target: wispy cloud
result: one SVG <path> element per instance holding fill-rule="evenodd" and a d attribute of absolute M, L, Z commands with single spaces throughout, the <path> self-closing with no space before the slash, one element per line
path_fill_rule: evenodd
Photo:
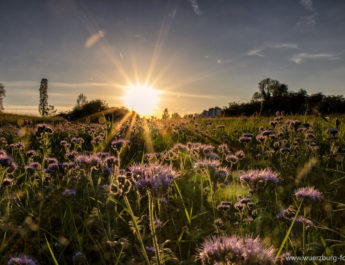
<path fill-rule="evenodd" d="M 85 48 L 89 48 L 93 46 L 95 44 L 101 39 L 105 36 L 105 32 L 103 30 L 99 30 L 98 32 L 92 35 L 86 40 L 85 45 L 84 43 Z"/>
<path fill-rule="evenodd" d="M 315 59 L 321 59 L 334 60 L 339 59 L 339 56 L 337 55 L 326 53 L 313 53 L 315 54 L 307 53 L 300 53 L 296 54 L 289 60 L 297 64 L 300 64 L 306 60 Z"/>
<path fill-rule="evenodd" d="M 255 56 L 264 57 L 264 56 L 261 52 L 266 48 L 261 47 L 259 48 L 257 48 L 249 50 L 247 53 L 248 56 Z"/>
<path fill-rule="evenodd" d="M 281 43 L 277 42 L 279 43 L 271 43 L 267 45 L 268 47 L 275 48 L 280 48 L 295 49 L 299 49 L 298 45 L 293 43 Z"/>
<path fill-rule="evenodd" d="M 63 88 L 84 87 L 109 87 L 114 86 L 114 84 L 105 82 L 83 82 L 77 83 L 57 82 L 48 82 L 48 86 L 51 87 Z M 19 88 L 30 87 L 35 87 L 39 88 L 41 82 L 37 81 L 4 81 L 1 83 L 3 83 L 5 87 Z"/>
<path fill-rule="evenodd" d="M 283 49 L 299 49 L 298 45 L 293 43 L 288 43 L 276 42 L 274 43 L 266 43 L 263 45 L 259 47 L 249 50 L 247 53 L 248 56 L 256 56 L 263 57 L 265 56 L 261 53 L 268 48 Z"/>
<path fill-rule="evenodd" d="M 306 10 L 311 12 L 314 11 L 313 2 L 312 0 L 301 0 L 300 2 L 303 8 L 307 9 Z"/>
<path fill-rule="evenodd" d="M 189 4 L 190 3 L 193 10 L 195 14 L 200 16 L 201 15 L 203 14 L 202 10 L 200 8 L 198 0 L 188 0 Z"/>
<path fill-rule="evenodd" d="M 199 98 L 210 99 L 214 99 L 218 97 L 217 95 L 203 94 L 183 93 L 185 92 L 176 92 L 164 90 L 162 92 L 167 95 L 179 97 L 184 97 Z"/>
<path fill-rule="evenodd" d="M 297 23 L 296 26 L 298 28 L 308 28 L 313 27 L 316 23 L 316 18 L 318 14 L 317 13 L 313 13 L 315 14 L 304 16 L 303 15 Z"/>

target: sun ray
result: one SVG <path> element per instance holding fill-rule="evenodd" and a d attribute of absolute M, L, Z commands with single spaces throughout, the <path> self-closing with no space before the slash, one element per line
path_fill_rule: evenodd
<path fill-rule="evenodd" d="M 128 140 L 130 140 L 131 135 L 133 127 L 136 121 L 137 115 L 138 114 L 134 112 L 133 116 L 132 114 L 132 118 L 130 124 L 130 125 L 126 133 L 125 139 Z"/>
<path fill-rule="evenodd" d="M 144 139 L 146 150 L 148 153 L 152 153 L 154 152 L 154 148 L 152 142 L 152 140 L 150 134 L 150 130 L 148 126 L 146 118 L 144 118 L 143 121 L 144 138 Z"/>

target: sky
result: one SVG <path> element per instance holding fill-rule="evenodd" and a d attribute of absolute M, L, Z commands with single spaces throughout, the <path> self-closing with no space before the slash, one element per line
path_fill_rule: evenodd
<path fill-rule="evenodd" d="M 48 102 L 61 112 L 74 108 L 78 94 L 83 93 L 89 99 L 103 99 L 111 106 L 121 106 L 128 84 L 146 83 L 160 91 L 159 109 L 168 108 L 169 112 L 196 113 L 214 106 L 227 106 L 229 102 L 247 102 L 257 90 L 257 83 L 268 77 L 289 85 L 289 90 L 296 91 L 303 87 L 309 94 L 321 92 L 327 95 L 345 95 L 345 1 L 339 0 L 97 0 L 0 0 L 0 82 L 6 88 L 5 111 L 38 114 L 39 88 L 41 78 L 48 78 Z"/>

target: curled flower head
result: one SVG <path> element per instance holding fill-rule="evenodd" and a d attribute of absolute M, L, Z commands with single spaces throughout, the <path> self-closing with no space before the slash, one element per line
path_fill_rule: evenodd
<path fill-rule="evenodd" d="M 307 203 L 314 203 L 321 202 L 323 199 L 324 198 L 322 193 L 313 187 L 302 187 L 304 188 L 300 188 L 295 191 L 295 195 L 297 199 L 298 200 L 302 200 Z"/>

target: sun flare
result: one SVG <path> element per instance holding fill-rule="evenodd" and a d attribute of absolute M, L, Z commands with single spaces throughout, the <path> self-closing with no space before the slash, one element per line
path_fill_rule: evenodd
<path fill-rule="evenodd" d="M 136 111 L 138 114 L 143 115 L 152 115 L 155 111 L 157 109 L 157 105 L 159 100 L 159 91 L 151 87 L 146 85 L 142 85 L 138 84 L 139 85 L 134 85 L 128 86 L 124 96 L 123 100 L 126 106 L 132 110 Z"/>

